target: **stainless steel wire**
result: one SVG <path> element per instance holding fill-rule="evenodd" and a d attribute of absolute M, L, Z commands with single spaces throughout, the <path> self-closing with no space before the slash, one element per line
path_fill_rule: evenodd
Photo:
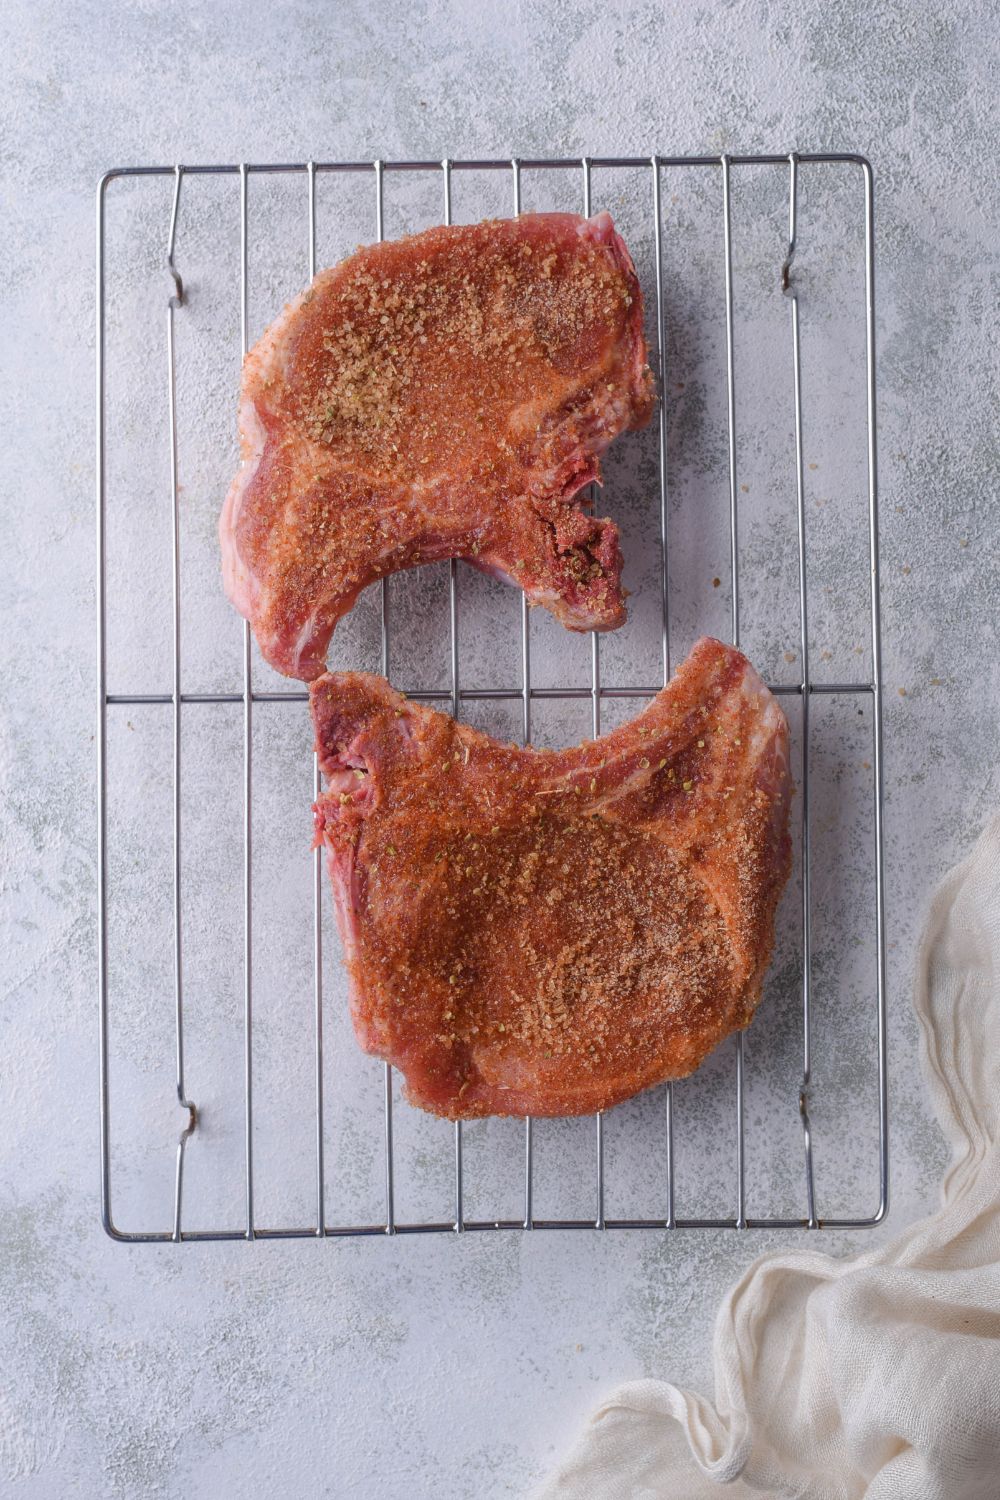
<path fill-rule="evenodd" d="M 597 739 L 601 732 L 601 687 L 600 636 L 597 631 L 592 631 L 590 636 L 591 646 L 591 705 L 593 738 Z M 604 1166 L 605 1148 L 603 1111 L 596 1114 L 596 1205 L 595 1228 L 605 1229 L 604 1196 Z M 582 161 L 583 175 L 583 217 L 590 218 L 592 211 L 591 164 L 589 157 Z M 595 488 L 592 484 L 589 491 L 591 505 L 595 498 Z"/>
<path fill-rule="evenodd" d="M 450 649 L 450 706 L 452 715 L 457 721 L 460 711 L 459 672 L 458 579 L 458 566 L 455 558 L 449 559 L 449 627 Z M 463 1125 L 461 1120 L 454 1122 L 454 1195 L 455 1213 L 454 1226 L 456 1233 L 464 1230 L 463 1191 Z M 449 227 L 452 223 L 451 164 L 447 157 L 441 163 L 443 185 L 443 223 Z"/>
<path fill-rule="evenodd" d="M 879 1074 L 879 1126 L 880 1198 L 873 1220 L 880 1221 L 888 1210 L 889 1180 L 889 1142 L 887 1065 L 886 965 L 884 875 L 881 628 L 877 451 L 875 329 L 875 253 L 874 184 L 871 164 L 859 157 L 865 192 L 865 271 L 866 317 L 865 334 L 867 471 L 868 491 L 870 636 L 872 668 L 873 758 L 873 808 L 876 926 L 876 991 Z"/>
<path fill-rule="evenodd" d="M 105 317 L 106 309 L 105 263 L 106 183 L 103 179 L 98 188 L 95 243 L 97 332 L 95 342 L 95 381 L 96 437 L 95 470 L 97 496 L 96 515 L 95 581 L 98 694 L 96 736 L 97 826 L 96 888 L 98 913 L 97 930 L 98 1034 L 99 1064 L 101 1214 L 104 1230 L 113 1237 L 120 1234 L 112 1220 L 110 1150 L 111 1121 L 108 1031 L 107 800 L 107 655 L 106 624 L 107 560 L 105 510 L 106 461 L 106 409 L 105 386 L 106 341 Z"/>
<path fill-rule="evenodd" d="M 394 1147 L 393 1134 L 393 1072 L 390 1064 L 386 1061 L 383 1065 L 383 1115 L 385 1192 L 386 1212 L 385 1233 L 391 1235 L 395 1233 Z M 390 666 L 390 611 L 389 578 L 384 576 L 380 585 L 381 640 L 380 649 L 380 663 L 382 675 L 388 678 Z M 384 163 L 377 159 L 373 165 L 375 176 L 375 228 L 377 242 L 384 240 Z"/>
<path fill-rule="evenodd" d="M 178 463 L 174 331 L 174 312 L 185 304 L 183 282 L 174 264 L 174 252 L 183 170 L 179 165 L 176 170 L 167 246 L 167 263 L 174 285 L 174 293 L 167 302 L 167 379 L 171 525 L 172 686 L 172 827 L 173 851 L 173 972 L 175 1007 L 175 1047 L 177 1100 L 189 1116 L 176 1145 L 173 1239 L 179 1242 L 182 1234 L 181 1213 L 185 1148 L 197 1124 L 197 1106 L 187 1097 L 184 1075 L 183 975 L 181 891 L 181 841 L 182 837 L 181 754 L 180 530 L 178 500 Z"/>
<path fill-rule="evenodd" d="M 102 1223 L 114 1239 L 142 1242 L 477 1231 L 492 1229 L 863 1227 L 879 1222 L 888 1206 L 888 1122 L 886 1050 L 882 748 L 874 302 L 874 213 L 872 169 L 864 158 L 846 152 L 785 155 L 469 161 L 257 164 L 124 168 L 108 173 L 99 184 L 97 212 L 96 473 L 97 496 L 98 760 L 98 967 Z M 803 1069 L 798 1095 L 805 1156 L 805 1214 L 799 1218 L 748 1216 L 746 1199 L 745 1058 L 742 1033 L 736 1039 L 736 1186 L 734 1211 L 728 1218 L 679 1217 L 676 1211 L 674 1089 L 665 1090 L 664 1138 L 666 1215 L 616 1219 L 605 1214 L 605 1136 L 603 1115 L 596 1116 L 595 1211 L 593 1218 L 537 1218 L 534 1211 L 534 1140 L 532 1119 L 524 1121 L 523 1215 L 518 1219 L 466 1219 L 462 1124 L 454 1131 L 454 1212 L 452 1220 L 397 1223 L 395 1209 L 392 1069 L 383 1067 L 385 1222 L 330 1225 L 326 1213 L 322 944 L 323 881 L 320 851 L 315 853 L 312 886 L 316 1215 L 313 1226 L 274 1228 L 256 1224 L 254 1194 L 253 1003 L 253 706 L 259 702 L 304 702 L 304 690 L 254 690 L 251 630 L 243 626 L 241 693 L 182 692 L 180 588 L 181 572 L 174 316 L 185 304 L 184 282 L 175 261 L 181 184 L 189 176 L 234 175 L 238 178 L 240 247 L 239 308 L 241 355 L 249 346 L 249 183 L 257 174 L 305 174 L 309 277 L 316 273 L 316 198 L 318 177 L 331 172 L 372 174 L 376 238 L 383 239 L 385 175 L 423 170 L 441 175 L 444 223 L 452 223 L 452 174 L 473 170 L 511 172 L 513 213 L 519 213 L 524 170 L 575 170 L 582 174 L 583 210 L 590 215 L 595 168 L 642 168 L 651 171 L 656 300 L 655 362 L 662 390 L 666 388 L 666 323 L 663 282 L 662 170 L 692 166 L 720 169 L 722 193 L 722 244 L 725 296 L 728 473 L 733 641 L 740 641 L 739 506 L 731 182 L 733 168 L 751 165 L 784 167 L 789 177 L 788 247 L 779 275 L 791 313 L 801 671 L 799 683 L 771 685 L 774 692 L 801 699 L 803 738 L 801 777 L 802 877 L 802 1013 Z M 163 1230 L 127 1231 L 116 1226 L 112 1213 L 108 988 L 107 836 L 107 714 L 112 706 L 170 704 L 172 713 L 173 965 L 177 1101 L 189 1114 L 176 1146 L 173 1225 Z M 809 808 L 809 706 L 815 694 L 863 696 L 872 703 L 873 765 L 872 798 L 875 898 L 879 1201 L 874 1213 L 857 1217 L 819 1218 L 808 1098 L 813 1081 L 811 1039 L 811 910 Z M 799 172 L 802 163 L 858 166 L 864 187 L 866 445 L 872 672 L 870 682 L 815 683 L 810 678 L 800 310 L 792 269 L 797 247 Z M 167 304 L 167 387 L 172 583 L 172 685 L 169 693 L 109 693 L 107 680 L 106 345 L 105 233 L 107 188 L 116 177 L 173 177 L 165 264 L 174 286 Z M 244 1226 L 240 1229 L 188 1230 L 183 1223 L 185 1149 L 197 1128 L 198 1112 L 185 1087 L 181 871 L 181 727 L 183 706 L 237 702 L 243 709 L 243 874 Z M 599 637 L 592 633 L 590 687 L 536 688 L 531 681 L 530 616 L 525 596 L 520 597 L 521 685 L 466 689 L 460 682 L 460 592 L 457 565 L 449 563 L 450 680 L 447 689 L 408 688 L 409 697 L 447 705 L 456 718 L 467 701 L 520 701 L 522 741 L 531 742 L 533 701 L 589 698 L 593 733 L 599 735 L 603 700 L 651 698 L 660 685 L 606 685 L 602 682 Z M 669 496 L 665 402 L 658 415 L 662 681 L 671 671 L 668 532 Z M 380 667 L 390 669 L 390 590 L 382 580 Z M 314 755 L 313 789 L 320 793 L 319 765 Z"/>
<path fill-rule="evenodd" d="M 730 157 L 724 153 L 721 158 L 726 339 L 730 558 L 731 585 L 732 636 L 734 646 L 740 646 L 739 538 L 738 511 L 735 345 L 733 302 L 733 274 Z M 745 1228 L 747 1223 L 745 1208 L 745 1054 L 744 1035 L 742 1031 L 735 1036 L 736 1066 L 736 1227 Z"/>
<path fill-rule="evenodd" d="M 789 298 L 791 311 L 793 404 L 794 408 L 795 465 L 802 704 L 801 714 L 802 754 L 800 785 L 800 813 L 802 864 L 801 910 L 802 960 L 803 1070 L 799 1101 L 803 1130 L 809 1227 L 816 1227 L 815 1193 L 811 1127 L 808 1108 L 808 1094 L 811 1076 L 811 980 L 812 958 L 811 915 L 810 757 L 810 684 L 805 485 L 802 415 L 801 344 L 798 296 L 791 275 L 796 246 L 798 201 L 798 157 L 793 152 L 789 158 L 789 215 L 788 248 L 781 272 L 781 288 Z"/>
<path fill-rule="evenodd" d="M 661 649 L 663 686 L 671 676 L 671 655 L 669 589 L 669 504 L 666 400 L 662 399 L 657 403 L 660 555 Z M 666 319 L 664 306 L 661 185 L 660 164 L 654 155 L 651 162 L 654 233 L 656 313 L 656 336 L 655 353 L 659 392 L 665 392 L 667 375 L 666 350 Z M 674 1098 L 673 1083 L 668 1081 L 665 1092 L 665 1161 L 664 1165 L 667 1206 L 667 1228 L 674 1228 L 674 1146 L 673 1123 Z"/>
<path fill-rule="evenodd" d="M 255 1236 L 254 1204 L 253 1073 L 253 829 L 252 806 L 253 768 L 253 708 L 252 639 L 249 624 L 244 620 L 242 632 L 243 656 L 244 758 L 243 807 L 244 880 L 243 892 L 244 944 L 244 1086 L 245 1108 L 245 1237 L 251 1241 Z M 240 314 L 241 364 L 249 349 L 248 304 L 248 170 L 245 163 L 239 166 L 240 246 Z"/>
<path fill-rule="evenodd" d="M 522 682 L 521 689 L 522 713 L 522 743 L 527 746 L 531 740 L 531 709 L 532 693 L 530 679 L 530 615 L 527 595 L 521 591 L 520 600 L 521 649 Z M 534 1148 L 533 1121 L 529 1115 L 524 1121 L 524 1203 L 523 1226 L 527 1231 L 533 1228 L 533 1152 Z M 520 163 L 515 157 L 511 162 L 513 191 L 512 206 L 514 218 L 521 214 L 521 188 Z"/>
<path fill-rule="evenodd" d="M 317 845 L 313 855 L 313 996 L 314 1000 L 316 1155 L 316 1235 L 325 1235 L 325 1126 L 323 1006 L 323 867 L 321 846 Z M 315 164 L 310 161 L 307 166 L 308 249 L 308 275 L 310 284 L 316 275 L 316 183 Z M 320 796 L 322 788 L 318 751 L 313 749 L 313 800 Z"/>

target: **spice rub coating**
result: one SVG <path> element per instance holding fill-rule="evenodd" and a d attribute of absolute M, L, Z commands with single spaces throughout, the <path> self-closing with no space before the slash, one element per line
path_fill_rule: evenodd
<path fill-rule="evenodd" d="M 654 396 L 642 328 L 642 297 L 631 259 L 608 213 L 586 220 L 572 214 L 543 214 L 450 227 L 364 248 L 319 276 L 283 312 L 245 359 L 239 417 L 242 461 L 219 520 L 224 582 L 232 603 L 251 622 L 264 656 L 282 673 L 308 680 L 321 674 L 332 630 L 366 585 L 384 575 L 425 562 L 455 556 L 518 585 L 571 629 L 613 629 L 625 620 L 617 528 L 573 503 L 575 494 L 600 475 L 598 456 L 621 430 L 646 424 Z"/>
<path fill-rule="evenodd" d="M 444 715 L 409 702 L 379 677 L 349 673 L 323 676 L 310 689 L 317 748 L 328 789 L 314 807 L 317 840 L 326 848 L 350 982 L 352 1017 L 361 1047 L 402 1070 L 411 1103 L 453 1119 L 490 1115 L 577 1115 L 609 1107 L 654 1084 L 691 1073 L 720 1040 L 752 1019 L 771 952 L 775 909 L 790 868 L 787 725 L 780 707 L 742 654 L 713 640 L 702 639 L 668 685 L 636 719 L 600 739 L 557 753 L 505 745 Z"/>

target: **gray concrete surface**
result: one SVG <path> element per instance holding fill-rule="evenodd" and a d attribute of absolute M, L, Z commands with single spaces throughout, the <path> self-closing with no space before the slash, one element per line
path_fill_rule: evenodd
<path fill-rule="evenodd" d="M 10 461 L 4 473 L 3 998 L 0 1014 L 0 1359 L 0 1493 L 13 1497 L 516 1496 L 527 1493 L 601 1394 L 622 1377 L 656 1373 L 707 1387 L 713 1308 L 750 1259 L 788 1234 L 546 1235 L 155 1247 L 114 1245 L 99 1228 L 94 903 L 93 188 L 106 168 L 127 163 L 478 155 L 861 149 L 874 161 L 877 193 L 893 1205 L 881 1236 L 933 1204 L 944 1152 L 921 1087 L 908 986 L 920 915 L 932 882 L 963 852 L 997 801 L 996 208 L 987 166 L 995 157 L 996 21 L 988 4 L 591 4 L 245 5 L 15 3 L 0 18 L 5 342 L 0 391 Z M 162 820 L 168 783 L 162 727 L 116 728 L 121 757 L 119 960 L 117 1156 L 123 1223 L 164 1223 L 170 1205 L 169 999 L 162 956 L 163 871 L 134 815 L 139 794 Z M 231 463 L 234 360 L 216 353 L 236 325 L 211 293 L 224 272 L 209 231 L 223 209 L 192 195 L 184 241 L 205 342 L 187 347 L 184 521 L 208 634 L 187 626 L 192 674 L 231 670 L 232 622 L 211 589 L 210 544 L 217 493 Z M 136 522 L 146 490 L 162 498 L 162 429 L 155 382 L 128 330 L 163 325 L 157 255 L 161 200 L 124 201 L 122 224 L 141 235 L 140 280 L 122 283 L 116 429 L 130 466 L 114 477 L 125 523 Z M 281 1105 L 306 1064 L 289 1046 L 282 979 L 308 973 L 276 925 L 263 937 L 263 1086 L 265 1207 L 308 1215 L 308 1100 Z M 238 1213 L 238 1193 L 224 1173 L 240 1095 L 221 1036 L 238 1017 L 238 963 L 214 992 L 192 981 L 204 1089 L 216 1089 L 217 1176 L 192 1166 L 192 1214 Z M 112 567 L 139 587 L 114 646 L 123 676 L 163 676 L 160 551 L 126 526 Z M 293 893 L 304 888 L 297 793 L 279 766 L 301 764 L 302 727 L 264 730 L 279 771 L 262 804 L 264 858 Z M 256 211 L 274 260 L 260 266 L 255 327 L 304 275 L 280 195 Z M 677 477 L 681 532 L 686 492 L 719 495 L 718 388 L 706 388 L 704 411 L 676 402 L 675 446 L 693 422 L 706 445 Z M 729 1079 L 721 1062 L 700 1092 L 689 1180 L 723 1197 L 732 1177 L 707 1128 Z M 221 856 L 190 897 L 194 963 L 233 936 Z M 224 724 L 192 756 L 192 805 L 238 809 L 238 786 L 213 784 L 210 767 L 238 753 Z M 610 669 L 639 671 L 649 637 L 647 550 L 636 518 L 629 545 L 638 583 L 636 624 Z M 608 503 L 638 518 L 654 472 L 643 447 L 609 467 Z M 869 1102 L 830 1067 L 847 1111 L 824 1120 L 829 1169 L 870 1121 Z M 406 1146 L 429 1202 L 447 1191 L 439 1137 L 414 1124 Z M 761 1200 L 784 1189 L 785 1147 L 772 1141 L 767 1094 L 755 1130 L 766 1168 L 752 1182 Z M 480 645 L 513 607 L 504 592 L 468 585 Z M 829 1057 L 857 1045 L 865 1017 L 832 994 Z M 368 1078 L 333 1018 L 331 1029 L 358 1124 Z M 434 609 L 432 580 L 400 595 L 423 639 Z M 757 598 L 758 650 L 783 661 L 784 632 Z M 781 1053 L 795 1033 L 761 1016 L 757 1055 L 767 1083 L 766 1037 Z M 371 1190 L 364 1141 L 341 1175 L 362 1202 Z M 343 645 L 363 661 L 373 638 L 362 613 Z M 711 522 L 700 563 L 719 572 L 726 557 Z M 775 461 L 763 442 L 746 449 L 765 489 Z M 770 542 L 758 560 L 784 585 L 782 543 Z M 575 1166 L 579 1142 L 553 1135 L 552 1159 Z M 586 730 L 568 715 L 543 726 L 554 741 Z M 857 486 L 825 494 L 819 457 L 816 500 L 843 506 Z M 820 1241 L 839 1254 L 872 1241 L 861 1233 Z M 846 823 L 839 858 L 857 870 L 854 824 Z M 434 212 L 419 196 L 402 202 L 400 223 Z M 330 1008 L 341 1010 L 330 936 Z M 845 766 L 856 749 L 836 734 L 831 741 Z M 501 1131 L 473 1142 L 502 1156 Z M 539 649 L 565 650 L 539 623 Z M 342 225 L 331 208 L 329 255 Z M 823 627 L 842 646 L 835 610 Z M 825 888 L 836 912 L 836 864 Z M 865 998 L 853 972 L 843 994 Z M 238 859 L 237 829 L 221 853 Z"/>

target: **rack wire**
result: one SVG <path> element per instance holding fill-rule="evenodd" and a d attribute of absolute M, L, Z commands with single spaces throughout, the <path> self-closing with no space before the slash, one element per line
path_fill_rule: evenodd
<path fill-rule="evenodd" d="M 880 632 L 875 383 L 873 174 L 867 159 L 849 152 L 778 155 L 618 158 L 331 162 L 120 168 L 102 177 L 97 194 L 97 630 L 99 663 L 97 740 L 98 968 L 102 1222 L 114 1240 L 137 1242 L 359 1236 L 508 1229 L 865 1228 L 882 1220 L 888 1206 L 888 1155 Z M 534 1213 L 535 1139 L 532 1119 L 523 1123 L 523 1213 L 518 1218 L 480 1219 L 466 1216 L 462 1123 L 453 1126 L 453 1215 L 441 1220 L 402 1221 L 397 1217 L 392 1068 L 383 1064 L 382 1111 L 384 1214 L 380 1222 L 346 1224 L 328 1222 L 325 1151 L 323 941 L 324 880 L 319 849 L 314 856 L 312 888 L 315 1215 L 312 1224 L 273 1228 L 257 1223 L 254 1172 L 254 974 L 253 881 L 254 709 L 259 702 L 305 702 L 301 689 L 261 690 L 253 686 L 253 644 L 249 626 L 243 623 L 241 692 L 195 693 L 182 691 L 180 636 L 181 589 L 175 323 L 186 307 L 184 282 L 175 262 L 179 204 L 185 179 L 209 175 L 236 176 L 239 190 L 239 296 L 241 352 L 248 351 L 248 190 L 251 179 L 269 173 L 302 180 L 307 240 L 303 268 L 316 274 L 316 181 L 325 174 L 361 174 L 373 183 L 372 219 L 376 238 L 383 239 L 385 180 L 395 174 L 435 172 L 440 177 L 442 221 L 452 221 L 452 174 L 471 171 L 509 175 L 511 213 L 521 212 L 522 172 L 530 169 L 578 175 L 583 213 L 591 213 L 594 170 L 625 168 L 647 171 L 655 245 L 656 367 L 661 392 L 666 390 L 662 212 L 663 170 L 696 167 L 717 170 L 721 189 L 720 244 L 725 289 L 726 391 L 732 641 L 739 645 L 741 628 L 732 190 L 734 171 L 763 166 L 788 173 L 788 235 L 779 281 L 788 301 L 794 417 L 800 680 L 771 686 L 773 691 L 799 699 L 803 730 L 798 816 L 801 825 L 802 1071 L 795 1099 L 803 1131 L 804 1211 L 800 1217 L 750 1217 L 746 1210 L 744 1037 L 735 1038 L 735 1201 L 731 1215 L 689 1218 L 676 1213 L 674 1085 L 666 1086 L 662 1135 L 666 1214 L 622 1219 L 605 1213 L 605 1120 L 599 1113 L 593 1128 L 594 1212 L 589 1218 L 541 1218 Z M 168 708 L 172 717 L 172 953 L 177 1104 L 185 1114 L 175 1153 L 172 1224 L 153 1230 L 122 1230 L 112 1218 L 111 1083 L 109 1062 L 107 732 L 109 710 L 152 705 Z M 809 715 L 811 700 L 825 693 L 867 699 L 871 709 L 871 851 L 874 885 L 874 999 L 877 1046 L 878 1201 L 873 1213 L 852 1217 L 819 1216 L 810 1115 L 812 1077 L 812 931 L 809 760 Z M 870 676 L 864 681 L 822 682 L 810 675 L 800 312 L 794 269 L 798 229 L 800 165 L 815 167 L 835 164 L 858 169 L 863 196 L 867 542 L 869 581 Z M 165 261 L 175 289 L 167 301 L 165 339 L 170 504 L 172 521 L 172 684 L 169 693 L 109 692 L 107 661 L 106 193 L 118 178 L 173 178 Z M 242 946 L 244 1223 L 240 1228 L 192 1229 L 184 1226 L 184 1166 L 200 1117 L 185 1082 L 182 887 L 181 723 L 189 706 L 206 703 L 243 705 Z M 668 580 L 668 433 L 665 400 L 658 406 L 658 490 L 661 683 L 619 686 L 602 682 L 600 636 L 591 635 L 590 686 L 541 687 L 533 683 L 528 603 L 520 598 L 520 684 L 491 688 L 466 687 L 460 678 L 460 573 L 452 560 L 448 578 L 449 678 L 446 688 L 407 687 L 408 696 L 445 706 L 456 718 L 474 700 L 519 704 L 522 740 L 531 740 L 533 704 L 546 699 L 589 699 L 593 735 L 601 733 L 602 704 L 611 699 L 648 700 L 670 676 L 672 667 Z M 381 581 L 381 671 L 392 672 L 391 582 Z M 313 789 L 320 791 L 319 763 L 314 756 Z"/>

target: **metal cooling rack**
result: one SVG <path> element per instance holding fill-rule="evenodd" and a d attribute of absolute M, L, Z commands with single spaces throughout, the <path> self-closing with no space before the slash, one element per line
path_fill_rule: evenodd
<path fill-rule="evenodd" d="M 412 162 L 386 161 L 122 168 L 105 174 L 97 194 L 97 622 L 99 657 L 97 760 L 98 836 L 98 966 L 102 1221 L 111 1238 L 128 1242 L 328 1237 L 503 1229 L 864 1228 L 880 1222 L 888 1207 L 888 1173 L 878 521 L 875 403 L 873 175 L 867 159 L 851 153 L 777 155 Z M 674 1088 L 667 1085 L 662 1125 L 663 1173 L 667 1211 L 662 1217 L 616 1218 L 605 1215 L 605 1121 L 597 1114 L 593 1132 L 594 1210 L 592 1218 L 539 1218 L 533 1211 L 533 1121 L 524 1120 L 523 1216 L 509 1219 L 470 1219 L 464 1212 L 462 1123 L 454 1125 L 454 1216 L 440 1221 L 401 1222 L 396 1216 L 392 1072 L 383 1064 L 384 1218 L 376 1223 L 330 1224 L 326 1210 L 323 1050 L 322 905 L 325 898 L 321 853 L 316 850 L 313 873 L 313 993 L 315 1077 L 315 1218 L 311 1224 L 269 1228 L 256 1222 L 254 1182 L 252 831 L 254 707 L 259 701 L 305 702 L 303 690 L 259 691 L 252 688 L 252 636 L 243 625 L 243 690 L 239 693 L 184 693 L 180 681 L 180 578 L 174 326 L 186 294 L 174 257 L 181 186 L 187 177 L 224 174 L 238 178 L 240 241 L 239 297 L 242 353 L 248 348 L 248 183 L 259 174 L 289 174 L 302 181 L 310 279 L 316 273 L 316 183 L 321 174 L 364 174 L 372 183 L 372 228 L 382 239 L 385 180 L 395 174 L 437 172 L 441 181 L 441 219 L 451 222 L 453 172 L 508 173 L 511 213 L 520 213 L 522 170 L 577 174 L 583 213 L 590 215 L 593 171 L 611 168 L 646 169 L 655 237 L 657 336 L 653 357 L 664 392 L 665 309 L 662 266 L 661 169 L 716 168 L 720 183 L 719 252 L 724 266 L 730 535 L 733 642 L 740 642 L 740 603 L 731 187 L 733 170 L 766 166 L 788 173 L 788 243 L 779 278 L 788 301 L 794 404 L 800 682 L 772 685 L 772 691 L 800 699 L 803 728 L 799 813 L 802 843 L 802 1075 L 794 1098 L 802 1126 L 805 1213 L 796 1217 L 747 1217 L 745 1184 L 744 1036 L 736 1035 L 734 1207 L 729 1217 L 685 1218 L 674 1213 Z M 123 1231 L 112 1220 L 109 1047 L 107 853 L 107 718 L 109 709 L 155 704 L 172 709 L 173 882 L 171 891 L 177 1100 L 187 1119 L 176 1146 L 172 1225 L 155 1230 Z M 877 1036 L 879 1199 L 874 1213 L 858 1217 L 822 1217 L 817 1206 L 809 1109 L 812 1064 L 809 779 L 809 708 L 817 693 L 869 699 L 872 725 L 871 820 L 876 955 L 872 978 Z M 799 305 L 792 269 L 796 251 L 800 164 L 856 166 L 863 190 L 868 557 L 870 562 L 870 680 L 820 683 L 810 678 Z M 164 257 L 175 288 L 165 312 L 165 371 L 170 452 L 169 503 L 172 508 L 173 673 L 170 693 L 121 694 L 108 691 L 106 637 L 106 327 L 105 230 L 107 186 L 117 178 L 173 178 Z M 243 704 L 243 1015 L 245 1190 L 245 1226 L 234 1229 L 186 1229 L 183 1222 L 185 1152 L 198 1127 L 198 1110 L 185 1085 L 181 901 L 181 718 L 190 704 Z M 521 599 L 521 684 L 488 690 L 460 687 L 456 565 L 450 564 L 450 687 L 433 691 L 406 686 L 409 697 L 441 703 L 457 716 L 464 700 L 518 701 L 523 739 L 531 738 L 533 703 L 540 699 L 587 699 L 591 704 L 593 735 L 601 733 L 602 702 L 610 698 L 648 700 L 662 684 L 607 686 L 601 679 L 600 638 L 592 634 L 590 687 L 539 687 L 532 684 L 527 600 Z M 671 674 L 667 539 L 668 491 L 666 412 L 658 402 L 662 680 Z M 381 583 L 381 670 L 391 672 L 390 580 Z M 314 790 L 320 791 L 319 770 L 314 758 Z"/>

